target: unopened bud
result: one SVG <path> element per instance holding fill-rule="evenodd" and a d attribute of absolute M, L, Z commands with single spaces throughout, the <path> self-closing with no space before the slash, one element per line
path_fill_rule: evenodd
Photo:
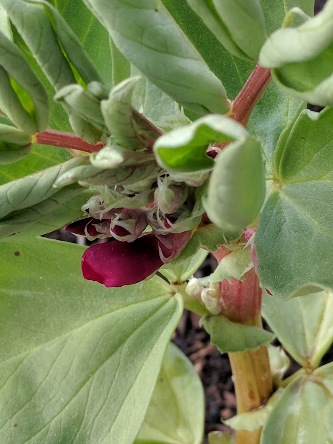
<path fill-rule="evenodd" d="M 209 312 L 215 315 L 219 314 L 221 311 L 221 307 L 219 303 L 219 290 L 218 283 L 216 286 L 216 283 L 211 283 L 209 288 L 205 288 L 202 292 L 201 295 L 201 299 L 204 304 Z"/>
<path fill-rule="evenodd" d="M 199 279 L 193 277 L 193 278 L 190 279 L 187 285 L 185 290 L 188 296 L 189 296 L 201 302 L 201 294 L 204 289 L 204 288 L 200 283 Z"/>

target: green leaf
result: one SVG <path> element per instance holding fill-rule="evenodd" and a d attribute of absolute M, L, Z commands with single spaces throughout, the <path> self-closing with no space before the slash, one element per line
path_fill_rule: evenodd
<path fill-rule="evenodd" d="M 85 2 L 109 31 L 112 39 L 122 54 L 160 88 L 184 106 L 201 114 L 210 112 L 225 113 L 229 109 L 223 85 L 210 70 L 200 55 L 167 11 L 160 0 L 138 0 L 127 2 L 120 0 L 107 1 L 85 0 Z M 131 26 L 127 26 L 130 21 Z"/>
<path fill-rule="evenodd" d="M 176 346 L 171 343 L 167 349 L 152 397 L 142 427 L 134 444 L 142 441 L 148 443 L 156 442 L 168 444 L 201 444 L 203 437 L 204 415 L 204 396 L 202 384 L 192 364 L 186 357 Z"/>
<path fill-rule="evenodd" d="M 260 99 L 251 115 L 247 129 L 255 138 L 259 140 L 261 144 L 263 157 L 267 176 L 272 176 L 274 173 L 274 159 L 275 153 L 279 139 L 282 134 L 290 124 L 298 115 L 300 111 L 306 107 L 306 103 L 287 94 L 278 87 L 275 82 L 271 82 Z"/>
<path fill-rule="evenodd" d="M 331 24 L 333 16 L 333 2 L 330 0 L 319 14 L 296 27 L 289 27 L 278 30 L 270 37 L 263 47 L 260 56 L 259 62 L 263 67 L 273 68 L 273 77 L 287 92 L 309 102 L 324 106 L 333 104 L 333 81 L 331 76 L 333 64 L 333 36 Z M 289 51 L 284 51 L 287 44 Z"/>
<path fill-rule="evenodd" d="M 28 208 L 25 208 L 19 211 L 15 211 L 6 217 L 0 220 L 0 238 L 6 238 L 3 240 L 12 240 L 11 236 L 15 235 L 15 239 L 19 236 L 35 236 L 40 235 L 54 231 L 73 221 L 82 217 L 83 213 L 81 208 L 91 196 L 91 192 L 84 190 L 78 185 L 72 185 L 57 192 L 50 197 Z"/>
<path fill-rule="evenodd" d="M 158 375 L 166 347 L 182 313 L 180 298 L 171 296 L 169 286 L 159 278 L 130 287 L 108 289 L 96 283 L 84 281 L 79 270 L 79 265 L 84 249 L 74 245 L 42 239 L 31 239 L 23 242 L 12 242 L 1 245 L 0 264 L 3 275 L 0 285 L 1 312 L 0 361 L 1 376 L 0 413 L 0 441 L 6 443 L 23 444 L 30 440 L 43 444 L 82 442 L 127 444 L 134 441 L 145 415 Z"/>
<path fill-rule="evenodd" d="M 249 412 L 240 413 L 233 417 L 223 422 L 229 426 L 236 430 L 241 430 L 254 431 L 258 429 L 264 425 L 272 411 L 273 408 L 280 398 L 282 393 L 282 389 L 279 389 L 269 398 L 267 403 L 259 408 Z"/>
<path fill-rule="evenodd" d="M 324 381 L 316 380 L 312 381 L 313 375 L 307 377 L 297 379 L 287 387 L 273 409 L 264 427 L 261 439 L 261 444 L 281 443 L 282 444 L 327 444 L 333 441 L 332 422 L 333 409 L 332 394 L 324 387 Z"/>
<path fill-rule="evenodd" d="M 239 0 L 235 2 L 234 0 L 187 0 L 189 4 L 192 8 L 199 16 L 227 50 L 236 56 L 252 60 L 257 60 L 260 49 L 266 39 L 264 15 L 259 0 Z"/>
<path fill-rule="evenodd" d="M 228 233 L 223 231 L 219 228 L 213 224 L 210 224 L 196 229 L 189 242 L 187 245 L 172 263 L 172 264 L 177 266 L 188 259 L 195 255 L 200 248 L 208 249 L 208 251 L 215 252 L 217 251 L 219 245 L 224 245 L 229 241 L 237 239 L 241 234 L 241 232 L 232 233 Z"/>
<path fill-rule="evenodd" d="M 207 250 L 200 248 L 193 256 L 189 256 L 188 258 L 177 265 L 172 262 L 170 264 L 166 264 L 158 270 L 171 282 L 174 283 L 183 283 L 188 279 L 195 273 L 206 258 L 209 252 Z"/>
<path fill-rule="evenodd" d="M 0 185 L 8 182 L 36 172 L 40 170 L 69 160 L 72 156 L 66 150 L 56 147 L 34 144 L 31 152 L 29 156 L 13 164 L 2 166 L 0 164 Z"/>
<path fill-rule="evenodd" d="M 37 204 L 55 195 L 59 190 L 53 187 L 53 186 L 59 175 L 82 163 L 83 159 L 81 158 L 74 158 L 62 164 L 51 167 L 34 174 L 7 183 L 0 186 L 0 219 L 4 218 L 14 211 L 25 209 Z"/>
<path fill-rule="evenodd" d="M 317 367 L 321 359 L 333 342 L 333 329 L 331 322 L 333 315 L 333 294 L 328 292 L 323 292 L 300 297 L 285 301 L 279 298 L 270 296 L 264 291 L 262 303 L 262 309 L 264 317 L 284 347 L 300 365 L 306 367 L 310 364 L 313 367 Z"/>
<path fill-rule="evenodd" d="M 284 146 L 281 144 L 276 154 L 276 176 L 282 183 L 276 183 L 263 208 L 256 236 L 256 250 L 259 261 L 258 271 L 262 284 L 274 294 L 284 296 L 313 293 L 325 289 L 333 289 L 332 273 L 330 265 L 333 261 L 332 212 L 329 204 L 333 187 L 332 163 L 333 159 L 333 141 L 331 131 L 333 119 L 333 110 L 328 109 L 319 114 L 304 111 L 299 117 L 286 138 Z"/>
<path fill-rule="evenodd" d="M 0 141 L 0 165 L 3 164 L 9 164 L 15 162 L 16 162 L 21 159 L 28 155 L 31 151 L 32 147 L 31 144 L 25 145 L 20 145 L 6 142 Z"/>
<path fill-rule="evenodd" d="M 243 229 L 251 223 L 257 216 L 265 199 L 265 183 L 264 166 L 259 142 L 251 137 L 232 143 L 227 147 L 218 155 L 215 167 L 210 179 L 207 198 L 204 202 L 208 217 L 222 229 L 226 231 L 238 231 Z"/>
<path fill-rule="evenodd" d="M 0 32 L 0 64 L 1 68 L 0 72 L 1 78 L 0 99 L 2 109 L 19 128 L 26 133 L 33 134 L 37 131 L 42 131 L 46 129 L 49 117 L 48 98 L 47 94 L 42 84 L 31 68 L 20 50 L 5 35 Z"/>
<path fill-rule="evenodd" d="M 208 148 L 211 143 L 218 142 L 227 142 L 242 138 L 243 139 L 248 135 L 243 127 L 228 117 L 217 115 L 210 115 L 201 118 L 195 122 L 181 128 L 177 128 L 165 134 L 158 139 L 154 146 L 154 150 L 158 163 L 164 168 L 172 172 L 187 172 L 211 169 L 214 165 L 214 160 L 206 154 Z"/>
<path fill-rule="evenodd" d="M 1 3 L 10 18 L 42 68 L 56 91 L 69 84 L 78 82 L 87 83 L 101 80 L 94 66 L 87 56 L 82 46 L 73 32 L 59 13 L 48 3 L 41 0 L 1 0 Z M 77 80 L 74 76 L 78 76 Z"/>
<path fill-rule="evenodd" d="M 112 40 L 109 36 L 111 54 L 112 60 L 112 83 L 114 87 L 121 82 L 125 80 L 131 76 L 131 65 L 129 61 L 124 57 Z"/>
<path fill-rule="evenodd" d="M 240 246 L 232 251 L 222 259 L 213 273 L 209 277 L 209 282 L 220 282 L 225 279 L 230 280 L 235 277 L 238 280 L 242 280 L 245 273 L 250 270 L 253 266 L 253 262 L 250 251 L 250 248 L 244 248 L 244 246 Z"/>
<path fill-rule="evenodd" d="M 258 327 L 250 326 L 231 321 L 223 315 L 211 316 L 209 315 L 203 318 L 202 318 L 200 322 L 209 334 L 212 343 L 217 346 L 221 353 L 243 352 L 249 349 L 256 349 L 263 345 L 268 345 L 275 337 L 273 334 Z"/>
<path fill-rule="evenodd" d="M 312 16 L 314 12 L 314 0 L 285 0 L 282 2 L 279 0 L 260 0 L 261 5 L 265 16 L 266 27 L 269 35 L 271 34 L 276 30 L 281 27 L 285 17 L 289 10 L 293 8 L 297 7 L 304 11 L 308 16 Z"/>
<path fill-rule="evenodd" d="M 113 64 L 111 60 L 111 55 L 109 43 L 109 36 L 107 32 L 97 19 L 85 5 L 82 1 L 76 3 L 74 8 L 71 0 L 48 0 L 64 18 L 75 34 L 77 38 L 85 50 L 89 58 L 94 65 L 103 81 L 106 85 L 111 86 L 113 83 L 110 75 Z"/>

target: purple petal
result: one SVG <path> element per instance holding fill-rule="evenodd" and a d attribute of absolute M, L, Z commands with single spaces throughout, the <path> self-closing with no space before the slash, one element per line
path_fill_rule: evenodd
<path fill-rule="evenodd" d="M 93 245 L 86 250 L 83 256 L 81 266 L 84 279 L 96 281 L 108 287 L 118 287 L 137 283 L 145 279 L 157 271 L 163 264 L 159 254 L 159 240 L 152 234 L 148 234 L 131 243 L 116 241 L 100 244 Z"/>

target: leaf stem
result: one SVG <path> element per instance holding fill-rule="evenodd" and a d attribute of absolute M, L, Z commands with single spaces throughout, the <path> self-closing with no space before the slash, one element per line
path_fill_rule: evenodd
<path fill-rule="evenodd" d="M 94 145 L 88 143 L 83 140 L 79 137 L 71 133 L 66 133 L 54 130 L 49 129 L 41 133 L 37 133 L 35 136 L 35 141 L 40 144 L 46 145 L 50 145 L 70 149 L 78 150 L 90 153 L 97 152 L 101 150 L 105 144 L 101 142 Z"/>

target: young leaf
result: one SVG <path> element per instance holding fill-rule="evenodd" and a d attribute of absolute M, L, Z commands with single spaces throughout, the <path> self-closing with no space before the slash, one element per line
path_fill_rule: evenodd
<path fill-rule="evenodd" d="M 199 16 L 227 50 L 236 56 L 252 60 L 257 60 L 261 47 L 266 39 L 264 15 L 259 0 L 254 0 L 186 0 L 192 8 Z"/>
<path fill-rule="evenodd" d="M 158 139 L 154 146 L 157 162 L 164 168 L 172 172 L 185 172 L 198 171 L 206 169 L 212 169 L 214 162 L 206 153 L 210 144 L 214 142 L 226 142 L 235 140 L 241 138 L 245 138 L 247 134 L 243 127 L 231 119 L 224 116 L 216 115 L 210 115 L 201 118 L 193 123 L 184 127 L 175 129 L 165 134 Z"/>
<path fill-rule="evenodd" d="M 323 292 L 300 297 L 287 301 L 282 300 L 276 297 L 269 296 L 266 292 L 263 292 L 262 308 L 264 317 L 284 347 L 293 357 L 301 365 L 305 367 L 309 365 L 315 367 L 319 365 L 321 359 L 333 342 L 333 328 L 331 324 L 331 320 L 333 315 L 333 294 L 328 292 Z"/>
<path fill-rule="evenodd" d="M 319 114 L 307 111 L 301 113 L 285 142 L 285 146 L 280 146 L 276 159 L 276 175 L 282 183 L 276 183 L 264 206 L 259 223 L 256 238 L 256 250 L 259 261 L 258 271 L 262 284 L 273 293 L 286 297 L 291 295 L 315 293 L 323 289 L 333 289 L 333 283 L 330 265 L 333 259 L 333 238 L 331 234 L 332 214 L 329 204 L 333 186 L 332 164 L 333 160 L 331 147 L 333 143 L 331 132 L 333 117 L 333 111 L 328 109 Z"/>
<path fill-rule="evenodd" d="M 22 145 L 11 143 L 0 141 L 0 165 L 3 164 L 7 164 L 11 163 L 16 162 L 26 156 L 31 152 L 32 146 L 31 144 L 23 145 Z"/>
<path fill-rule="evenodd" d="M 275 405 L 264 427 L 261 440 L 262 444 L 280 443 L 297 444 L 327 444 L 333 440 L 333 436 L 331 424 L 333 409 L 332 394 L 327 391 L 324 387 L 324 381 L 311 380 L 312 376 L 308 377 L 298 378 L 286 388 L 281 397 Z"/>
<path fill-rule="evenodd" d="M 2 109 L 21 130 L 29 134 L 33 134 L 37 131 L 42 131 L 46 129 L 49 117 L 48 98 L 47 94 L 42 84 L 31 68 L 20 50 L 0 31 L 0 70 L 1 80 L 0 97 Z"/>
<path fill-rule="evenodd" d="M 179 103 L 201 114 L 210 112 L 225 113 L 229 109 L 223 85 L 210 70 L 194 47 L 167 11 L 160 0 L 139 0 L 128 2 L 117 0 L 110 2 L 106 0 L 85 0 L 85 2 L 109 31 L 113 41 L 123 55 L 154 83 Z"/>
<path fill-rule="evenodd" d="M 333 1 L 329 0 L 322 12 L 297 27 L 289 27 L 278 30 L 271 36 L 262 48 L 259 61 L 262 66 L 273 68 L 273 78 L 290 94 L 309 102 L 324 106 L 331 105 L 333 101 L 333 81 L 331 76 L 333 63 L 332 52 L 333 37 L 331 23 L 333 16 Z M 287 44 L 289 51 L 284 51 Z"/>
<path fill-rule="evenodd" d="M 20 444 L 32 440 L 40 443 L 55 444 L 61 442 L 83 442 L 127 444 L 134 441 L 145 415 L 168 343 L 182 313 L 181 299 L 171 296 L 169 286 L 158 277 L 142 284 L 118 289 L 107 289 L 95 283 L 83 281 L 79 268 L 83 248 L 65 243 L 41 239 L 32 239 L 27 241 L 3 243 L 0 254 L 0 265 L 3 275 L 0 284 L 2 307 L 0 314 L 0 349 L 1 389 L 0 400 L 0 441 L 6 443 L 14 442 Z M 20 280 L 16 277 L 19 268 Z"/>
<path fill-rule="evenodd" d="M 202 384 L 190 361 L 186 357 L 176 346 L 171 343 L 167 349 L 152 397 L 142 427 L 134 444 L 139 444 L 145 442 L 177 443 L 178 444 L 201 444 L 203 437 L 204 413 L 204 400 Z"/>
<path fill-rule="evenodd" d="M 85 5 L 82 1 L 76 3 L 73 9 L 71 0 L 48 0 L 64 18 L 73 31 L 97 70 L 104 83 L 110 87 L 113 83 L 110 74 L 113 69 L 113 65 L 110 47 L 109 34 L 97 19 Z"/>
<path fill-rule="evenodd" d="M 229 319 L 221 315 L 213 316 L 209 315 L 201 319 L 201 323 L 208 333 L 209 333 L 211 342 L 223 353 L 243 352 L 249 349 L 257 349 L 262 345 L 267 345 L 276 337 L 271 333 L 260 328 L 239 323 L 230 321 Z"/>
<path fill-rule="evenodd" d="M 85 84 L 95 81 L 100 81 L 100 77 L 94 66 L 87 56 L 83 48 L 74 33 L 61 16 L 49 3 L 42 0 L 1 0 L 1 4 L 5 9 L 10 19 L 18 30 L 47 76 L 56 91 L 69 84 L 75 83 L 79 82 Z M 76 69 L 74 73 L 72 66 Z M 76 80 L 75 75 L 79 76 Z"/>
<path fill-rule="evenodd" d="M 225 279 L 230 280 L 235 277 L 238 280 L 242 280 L 245 273 L 250 270 L 253 266 L 253 262 L 249 248 L 240 247 L 232 251 L 222 259 L 215 270 L 208 278 L 210 282 L 220 282 Z"/>
<path fill-rule="evenodd" d="M 259 142 L 249 136 L 246 140 L 234 142 L 227 147 L 218 155 L 215 167 L 210 179 L 207 198 L 204 202 L 205 208 L 210 219 L 223 230 L 233 232 L 241 230 L 248 226 L 257 216 L 265 199 L 265 185 L 264 166 Z"/>

